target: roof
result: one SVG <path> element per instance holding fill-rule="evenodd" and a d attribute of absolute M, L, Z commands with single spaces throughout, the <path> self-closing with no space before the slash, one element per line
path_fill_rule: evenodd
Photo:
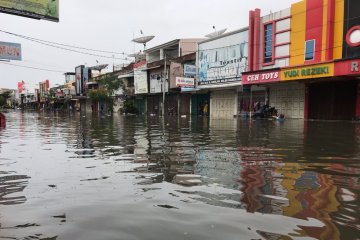
<path fill-rule="evenodd" d="M 199 41 L 203 39 L 204 38 L 185 38 L 183 39 L 176 39 L 162 44 L 145 50 L 144 52 L 147 53 L 158 51 L 161 49 L 173 46 L 178 44 L 183 41 L 185 42 L 190 40 L 194 41 L 194 40 L 198 42 Z"/>
<path fill-rule="evenodd" d="M 143 52 L 147 53 L 157 51 L 165 47 L 169 47 L 179 43 L 180 41 L 180 39 L 177 39 L 173 40 L 169 42 L 156 46 L 152 48 L 147 49 Z"/>
<path fill-rule="evenodd" d="M 210 38 L 200 42 L 198 44 L 204 43 L 219 39 L 235 34 L 246 31 L 250 28 L 248 27 L 244 27 L 246 28 L 243 28 L 233 31 L 225 33 L 216 37 Z"/>

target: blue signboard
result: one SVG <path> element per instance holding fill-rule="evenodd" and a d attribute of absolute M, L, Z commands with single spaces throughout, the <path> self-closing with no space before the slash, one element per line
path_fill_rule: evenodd
<path fill-rule="evenodd" d="M 196 74 L 196 66 L 194 65 L 185 64 L 184 67 L 184 76 L 195 76 Z"/>

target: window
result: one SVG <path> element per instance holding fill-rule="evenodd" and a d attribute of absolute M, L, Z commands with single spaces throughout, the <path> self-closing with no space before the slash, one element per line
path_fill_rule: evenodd
<path fill-rule="evenodd" d="M 273 25 L 272 23 L 264 26 L 264 63 L 268 63 L 273 61 Z"/>
<path fill-rule="evenodd" d="M 306 62 L 308 60 L 314 60 L 315 46 L 315 40 L 308 40 L 307 42 L 306 40 L 305 47 L 305 58 Z"/>

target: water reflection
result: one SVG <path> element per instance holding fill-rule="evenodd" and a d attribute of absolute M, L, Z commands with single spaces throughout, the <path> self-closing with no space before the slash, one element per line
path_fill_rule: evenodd
<path fill-rule="evenodd" d="M 125 116 L 101 117 L 76 114 L 28 114 L 12 113 L 9 117 L 11 122 L 0 134 L 7 137 L 8 144 L 1 144 L 3 158 L 14 163 L 6 165 L 6 171 L 0 172 L 0 204 L 5 201 L 9 207 L 15 203 L 23 212 L 17 220 L 12 219 L 13 209 L 5 209 L 1 221 L 3 226 L 26 226 L 25 236 L 32 236 L 33 230 L 48 236 L 58 236 L 62 239 L 105 239 L 121 235 L 133 239 L 169 239 L 155 234 L 160 231 L 174 239 L 181 239 L 185 236 L 195 239 L 233 239 L 241 235 L 246 239 L 296 239 L 302 237 L 313 239 L 352 239 L 360 229 L 358 211 L 359 207 L 360 173 L 359 124 L 348 122 L 309 122 L 298 120 L 288 120 L 282 123 L 265 120 L 213 120 L 205 117 L 193 118 L 169 118 Z M 197 177 L 192 185 L 175 180 L 184 174 Z M 62 222 L 52 216 L 67 216 Z M 12 229 L 12 236 L 19 238 L 20 234 Z M 20 192 L 25 196 L 13 199 Z"/>
<path fill-rule="evenodd" d="M 12 205 L 24 203 L 26 201 L 26 197 L 24 196 L 18 196 L 25 188 L 28 184 L 28 180 L 27 180 L 29 177 L 25 175 L 13 175 L 13 173 L 5 172 L 0 172 L 0 205 Z"/>

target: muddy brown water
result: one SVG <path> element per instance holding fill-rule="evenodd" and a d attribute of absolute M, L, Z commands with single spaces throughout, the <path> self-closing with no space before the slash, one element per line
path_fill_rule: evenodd
<path fill-rule="evenodd" d="M 7 113 L 7 127 L 0 129 L 0 239 L 172 239 L 359 239 L 360 222 L 359 218 L 360 166 L 360 124 L 355 122 L 286 120 L 283 124 L 275 121 L 242 119 L 226 120 L 213 120 L 206 118 L 169 118 L 125 116 L 101 117 L 88 115 L 37 113 L 15 111 Z M 178 184 L 173 180 L 177 174 L 198 174 L 202 183 L 192 186 Z"/>

